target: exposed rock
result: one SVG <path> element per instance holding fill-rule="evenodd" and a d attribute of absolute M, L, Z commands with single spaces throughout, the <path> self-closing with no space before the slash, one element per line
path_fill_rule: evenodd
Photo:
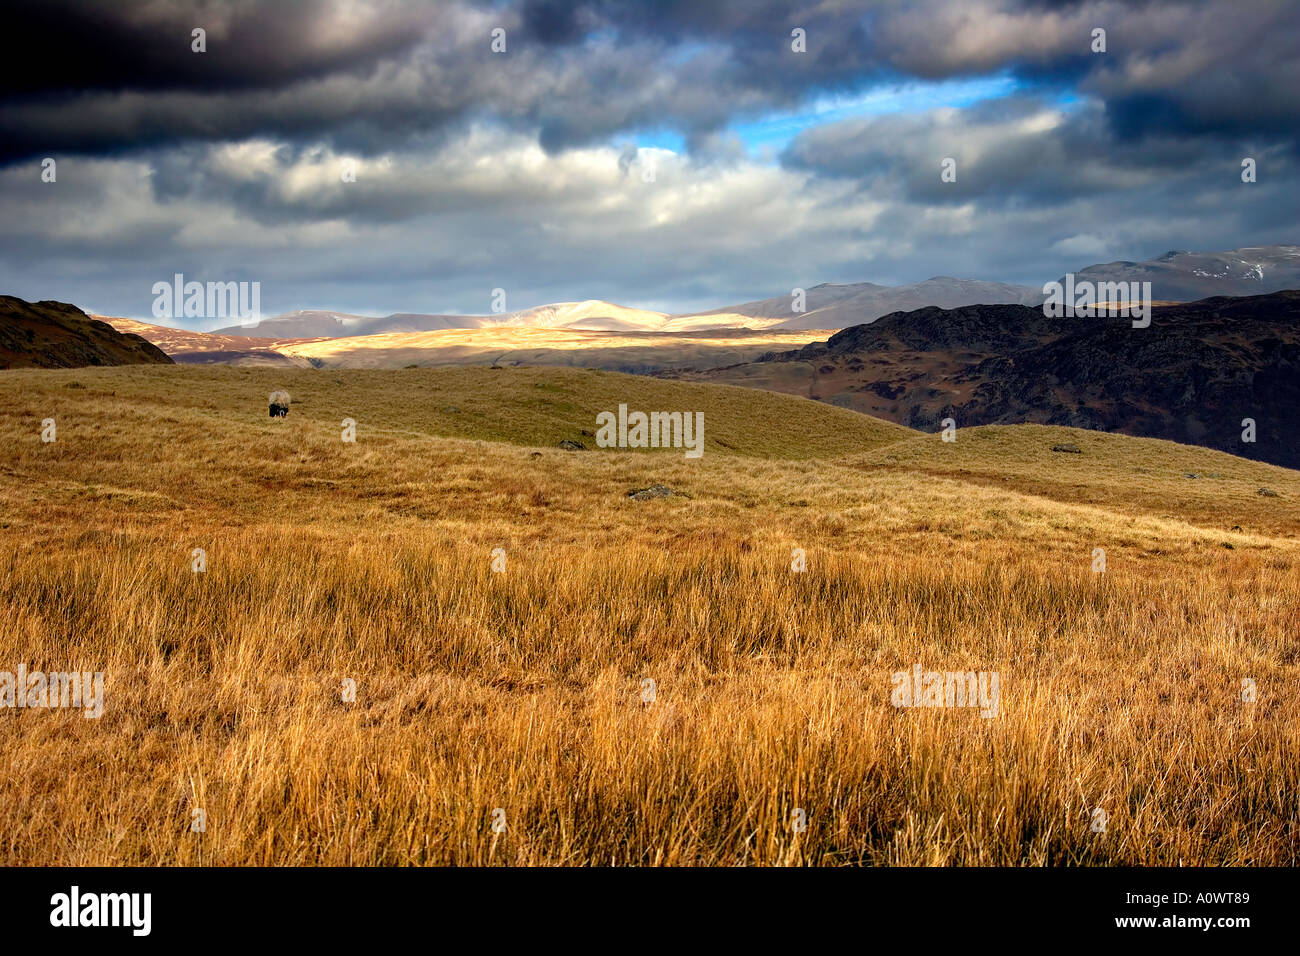
<path fill-rule="evenodd" d="M 679 494 L 666 486 L 656 483 L 647 488 L 630 491 L 627 496 L 633 500 L 640 501 L 649 500 L 659 498 L 667 498 Z"/>
<path fill-rule="evenodd" d="M 1193 473 L 1184 473 L 1183 477 L 1187 479 L 1197 479 L 1201 477 L 1199 474 Z"/>
<path fill-rule="evenodd" d="M 906 391 L 906 383 L 877 382 L 870 383 L 863 387 L 886 399 L 895 399 L 903 395 Z M 847 367 L 852 371 L 862 371 L 863 367 L 861 361 L 855 361 L 856 356 L 849 360 Z"/>
<path fill-rule="evenodd" d="M 1052 452 L 1079 454 L 1083 453 L 1078 445 L 1073 443 L 1058 443 L 1052 447 Z"/>
<path fill-rule="evenodd" d="M 575 451 L 582 450 L 587 450 L 585 445 L 579 442 L 567 439 L 563 439 L 558 443 L 558 447 L 567 450 Z"/>
<path fill-rule="evenodd" d="M 172 364 L 173 360 L 153 344 L 136 334 L 123 334 L 107 323 L 91 318 L 75 306 L 54 301 L 27 302 L 13 296 L 0 296 L 0 369 L 19 368 L 64 368 L 145 364 Z"/>
<path fill-rule="evenodd" d="M 1266 487 L 1261 487 L 1258 491 L 1258 495 L 1269 497 L 1278 497 L 1278 493 Z"/>

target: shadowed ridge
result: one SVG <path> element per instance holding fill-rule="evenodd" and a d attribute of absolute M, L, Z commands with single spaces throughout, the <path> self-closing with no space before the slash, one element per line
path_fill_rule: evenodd
<path fill-rule="evenodd" d="M 57 301 L 28 302 L 14 296 L 0 296 L 0 368 L 67 368 L 143 364 L 172 364 L 172 360 L 156 346 L 138 335 L 119 332 L 108 324 L 91 318 L 75 306 Z"/>

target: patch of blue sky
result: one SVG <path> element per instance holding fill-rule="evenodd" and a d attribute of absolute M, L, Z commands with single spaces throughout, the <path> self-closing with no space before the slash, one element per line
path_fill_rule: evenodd
<path fill-rule="evenodd" d="M 675 153 L 681 153 L 686 150 L 685 139 L 680 133 L 668 128 L 658 128 L 658 129 L 638 131 L 633 138 L 638 148 L 653 148 L 669 150 Z M 616 141 L 621 138 L 615 137 Z"/>
<path fill-rule="evenodd" d="M 941 107 L 963 108 L 982 101 L 1004 97 L 1021 90 L 1020 81 L 1007 73 L 994 76 L 929 82 L 913 81 L 877 86 L 859 93 L 821 96 L 801 110 L 780 112 L 754 120 L 733 124 L 730 129 L 751 151 L 780 150 L 800 133 L 813 127 L 855 118 L 904 113 L 917 113 Z"/>
<path fill-rule="evenodd" d="M 1028 93 L 1043 97 L 1060 108 L 1069 109 L 1083 102 L 1083 97 L 1069 87 L 1045 96 L 1045 91 L 1027 84 L 1009 73 L 994 76 L 933 81 L 910 81 L 878 86 L 860 93 L 821 96 L 801 109 L 774 112 L 757 119 L 732 123 L 725 131 L 738 138 L 752 154 L 774 156 L 799 134 L 813 127 L 854 118 L 923 111 L 942 107 L 959 108 L 1020 93 Z M 670 127 L 637 130 L 633 137 L 639 147 L 665 149 L 679 154 L 687 149 L 684 136 Z"/>

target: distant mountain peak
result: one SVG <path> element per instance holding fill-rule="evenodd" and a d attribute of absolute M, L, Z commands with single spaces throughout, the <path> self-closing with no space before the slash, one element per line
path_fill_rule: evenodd
<path fill-rule="evenodd" d="M 1091 265 L 1075 273 L 1097 282 L 1150 281 L 1153 301 L 1190 302 L 1217 296 L 1245 296 L 1300 288 L 1300 249 L 1290 245 L 1244 247 L 1244 248 L 1214 252 L 1196 252 L 1173 250 L 1145 262 L 1119 261 Z"/>

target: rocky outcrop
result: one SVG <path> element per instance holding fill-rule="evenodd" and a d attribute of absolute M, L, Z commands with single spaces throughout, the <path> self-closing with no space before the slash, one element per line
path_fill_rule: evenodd
<path fill-rule="evenodd" d="M 119 332 L 107 323 L 93 319 L 74 306 L 54 301 L 27 302 L 13 296 L 0 296 L 0 369 L 21 368 L 67 368 L 140 364 L 172 364 L 172 359 L 154 345 L 137 335 Z"/>
<path fill-rule="evenodd" d="M 972 306 L 948 310 L 929 308 L 886 316 L 870 324 L 845 329 L 822 342 L 765 358 L 767 363 L 801 363 L 813 380 L 806 394 L 849 407 L 913 427 L 932 431 L 948 416 L 963 426 L 1030 422 L 1110 431 L 1196 444 L 1291 467 L 1300 467 L 1300 433 L 1291 421 L 1300 404 L 1300 290 L 1256 296 L 1224 297 L 1154 308 L 1148 328 L 1134 328 L 1130 318 L 1047 318 L 1040 308 L 1012 305 Z M 762 363 L 753 363 L 712 380 L 747 382 L 760 380 Z M 1249 419 L 1253 422 L 1253 442 L 1245 439 Z"/>

